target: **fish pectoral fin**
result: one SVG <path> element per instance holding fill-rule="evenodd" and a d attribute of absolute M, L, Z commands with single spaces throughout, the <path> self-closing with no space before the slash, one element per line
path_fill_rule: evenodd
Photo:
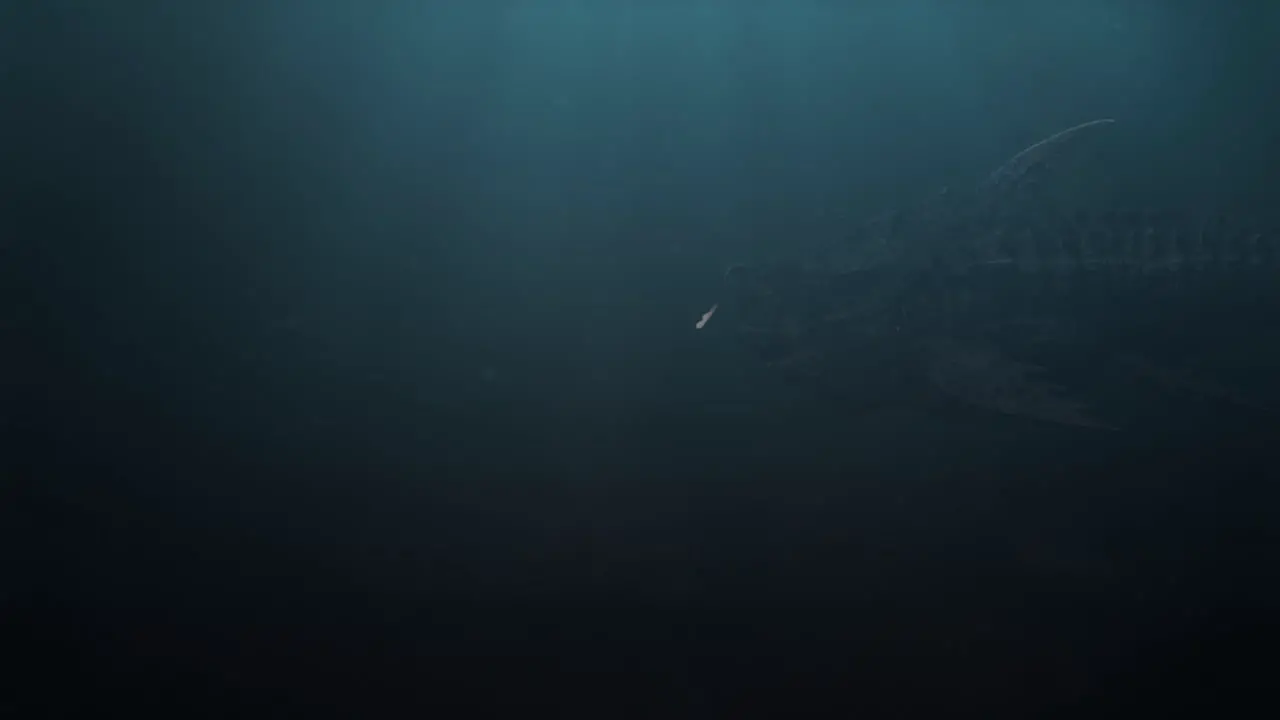
<path fill-rule="evenodd" d="M 942 392 L 965 403 L 1009 415 L 1025 417 L 1063 425 L 1113 430 L 1118 429 L 1094 417 L 1084 404 L 1069 397 L 1063 387 L 1039 377 L 1045 368 L 1020 362 L 987 347 L 964 345 L 949 341 L 935 345 L 932 350 L 928 369 L 930 380 Z"/>
<path fill-rule="evenodd" d="M 1133 375 L 1167 390 L 1268 415 L 1280 415 L 1277 408 L 1245 393 L 1205 371 L 1198 371 L 1192 367 L 1162 364 L 1138 355 L 1126 354 L 1116 358 L 1121 367 Z"/>

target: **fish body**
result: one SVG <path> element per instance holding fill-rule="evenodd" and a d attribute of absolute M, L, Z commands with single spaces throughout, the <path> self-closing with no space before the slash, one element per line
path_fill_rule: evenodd
<path fill-rule="evenodd" d="M 1096 415 L 1062 380 L 1061 365 L 1082 371 L 1116 366 L 1153 385 L 1240 405 L 1267 405 L 1215 378 L 1195 376 L 1225 369 L 1237 376 L 1263 377 L 1272 358 L 1280 361 L 1273 322 L 1280 310 L 1280 232 L 1221 216 L 1174 212 L 1070 210 L 1023 200 L 1016 184 L 1030 171 L 1015 168 L 1037 144 L 996 172 L 966 199 L 944 194 L 910 211 L 886 214 L 814 257 L 788 262 L 733 267 L 725 274 L 729 295 L 722 304 L 736 335 L 768 365 L 856 402 L 923 383 L 963 403 L 1011 415 L 1071 426 L 1110 428 L 1116 424 Z M 1251 367 L 1223 360 L 1253 357 Z"/>

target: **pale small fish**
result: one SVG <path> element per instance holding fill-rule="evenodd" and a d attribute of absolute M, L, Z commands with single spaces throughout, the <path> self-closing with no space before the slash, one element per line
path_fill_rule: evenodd
<path fill-rule="evenodd" d="M 702 314 L 701 318 L 695 325 L 695 329 L 701 330 L 713 315 L 718 307 L 718 303 L 712 306 L 709 310 Z"/>

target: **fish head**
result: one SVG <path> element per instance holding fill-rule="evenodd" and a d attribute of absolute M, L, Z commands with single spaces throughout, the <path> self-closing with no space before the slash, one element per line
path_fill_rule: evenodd
<path fill-rule="evenodd" d="M 812 271 L 798 265 L 763 264 L 731 267 L 725 274 L 725 289 L 720 312 L 738 341 L 768 365 L 804 369 L 811 374 L 862 373 L 874 374 L 873 368 L 888 350 L 900 346 L 899 320 L 886 302 L 889 278 L 881 271 L 863 270 L 838 273 Z"/>

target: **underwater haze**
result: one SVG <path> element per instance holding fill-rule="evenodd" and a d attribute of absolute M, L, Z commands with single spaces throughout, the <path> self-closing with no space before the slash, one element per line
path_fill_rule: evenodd
<path fill-rule="evenodd" d="M 8 232 L 0 245 L 8 333 L 3 514 L 9 585 L 0 590 L 0 653 L 21 659 L 13 718 L 134 707 L 221 718 L 249 708 L 346 717 L 534 711 L 600 717 L 739 717 L 749 715 L 1060 717 L 1269 702 L 1277 602 L 1280 400 L 1271 277 L 1280 180 L 1279 8 L 1263 3 L 621 0 L 113 3 L 52 1 L 3 7 Z M 1066 248 L 1079 237 L 1150 238 L 1107 257 L 1108 275 L 1082 255 L 1040 256 L 1063 273 L 952 281 L 945 250 L 1018 235 Z M 1017 154 L 1064 129 L 1102 119 L 1044 156 Z M 836 244 L 863 264 L 798 263 Z M 1006 397 L 1027 388 L 1055 394 L 1048 410 Z M 1013 269 L 1018 249 L 965 266 Z"/>

